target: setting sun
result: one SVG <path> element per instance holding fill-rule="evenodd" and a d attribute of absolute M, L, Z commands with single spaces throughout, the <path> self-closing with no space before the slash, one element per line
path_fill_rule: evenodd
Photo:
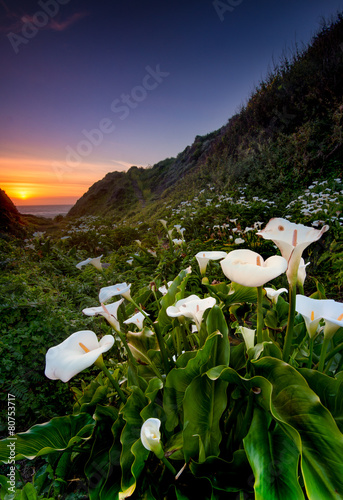
<path fill-rule="evenodd" d="M 18 191 L 17 198 L 19 198 L 23 200 L 27 200 L 25 199 L 29 198 L 29 194 L 25 191 Z"/>

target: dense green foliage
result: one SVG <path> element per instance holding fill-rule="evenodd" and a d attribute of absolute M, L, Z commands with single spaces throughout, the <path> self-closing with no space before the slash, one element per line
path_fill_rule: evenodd
<path fill-rule="evenodd" d="M 39 475 L 25 486 L 27 493 L 32 486 L 34 498 L 89 498 L 116 498 L 116 488 L 135 488 L 134 498 L 140 498 L 145 490 L 150 498 L 160 498 L 163 492 L 170 498 L 188 498 L 194 488 L 204 489 L 203 498 L 217 498 L 240 491 L 251 494 L 254 475 L 263 475 L 266 483 L 255 485 L 256 498 L 265 498 L 268 480 L 261 457 L 254 454 L 254 448 L 263 449 L 264 438 L 284 442 L 288 461 L 293 464 L 294 498 L 302 498 L 295 474 L 299 457 L 297 450 L 282 430 L 291 416 L 277 417 L 277 402 L 273 402 L 267 417 L 256 407 L 252 415 L 249 392 L 264 370 L 262 391 L 270 391 L 272 365 L 263 368 L 261 362 L 252 368 L 252 382 L 246 382 L 244 347 L 236 326 L 256 327 L 256 294 L 240 288 L 233 294 L 217 260 L 209 263 L 204 282 L 194 256 L 198 251 L 250 248 L 266 258 L 276 252 L 273 244 L 256 236 L 257 227 L 263 227 L 272 215 L 287 216 L 290 220 L 320 226 L 328 222 L 331 230 L 304 252 L 305 261 L 310 261 L 304 286 L 306 295 L 341 300 L 342 278 L 342 219 L 340 215 L 343 199 L 340 178 L 330 182 L 314 183 L 282 211 L 273 201 L 256 197 L 250 200 L 245 193 L 216 195 L 212 186 L 192 200 L 185 200 L 176 210 L 166 204 L 163 209 L 169 234 L 158 219 L 150 226 L 142 222 L 134 228 L 126 223 L 114 224 L 111 218 L 92 217 L 60 221 L 50 233 L 36 232 L 24 241 L 3 236 L 1 243 L 1 364 L 3 435 L 7 435 L 7 393 L 16 396 L 16 430 L 21 431 L 58 415 L 66 418 L 74 406 L 76 433 L 81 432 L 85 443 L 78 450 L 79 441 L 64 442 L 49 452 L 35 452 Z M 44 375 L 46 349 L 61 342 L 75 331 L 91 329 L 100 337 L 114 332 L 103 317 L 94 318 L 82 315 L 82 309 L 98 305 L 99 288 L 125 281 L 132 284 L 131 293 L 137 303 L 152 319 L 157 318 L 166 339 L 169 361 L 176 371 L 171 370 L 162 390 L 165 370 L 158 346 L 145 333 L 141 339 L 134 336 L 138 329 L 122 322 L 135 312 L 135 305 L 127 301 L 118 311 L 122 332 L 140 361 L 138 367 L 139 383 L 127 362 L 127 353 L 121 339 L 115 333 L 115 347 L 103 357 L 124 388 L 128 401 L 118 414 L 120 403 L 105 377 L 93 365 L 66 383 L 47 379 Z M 131 446 L 138 446 L 140 424 L 152 415 L 163 419 L 165 452 L 174 450 L 173 460 L 182 467 L 182 455 L 190 464 L 174 487 L 170 486 L 171 478 L 165 471 L 156 491 L 152 474 L 159 469 L 159 463 L 140 448 L 138 470 L 133 466 Z M 168 318 L 163 310 L 178 298 L 191 295 L 216 297 L 219 307 L 206 315 L 206 330 L 201 330 L 204 353 L 197 345 L 197 336 L 190 335 L 187 344 L 177 319 Z M 263 304 L 265 334 L 274 347 L 264 346 L 263 356 L 259 350 L 251 357 L 271 356 L 279 360 L 287 319 L 288 304 L 286 296 L 274 306 L 265 298 Z M 299 314 L 296 319 L 296 342 L 290 363 L 307 380 L 311 380 L 312 374 L 299 369 L 308 366 L 305 326 Z M 113 462 L 116 471 L 113 477 L 124 474 L 121 486 L 100 473 L 101 479 L 93 480 L 94 463 L 106 463 L 110 443 L 115 456 L 122 456 L 120 462 Z M 203 428 L 203 416 L 196 410 L 200 393 L 217 400 L 216 428 Z M 331 346 L 335 353 L 327 367 L 327 377 L 335 375 L 342 365 L 342 335 L 338 331 Z M 182 385 L 191 383 L 181 409 L 179 396 L 174 392 L 180 383 L 177 372 L 187 367 L 190 371 Z M 76 264 L 88 257 L 95 257 L 101 254 L 104 265 L 101 272 L 90 265 L 77 269 Z M 182 446 L 179 429 L 185 412 L 192 424 L 182 437 L 189 447 Z M 319 335 L 313 346 L 313 364 L 318 364 L 322 339 Z M 283 491 L 281 485 L 290 480 L 288 468 L 279 476 L 281 494 L 288 496 L 291 490 Z M 228 335 L 226 347 L 217 345 L 216 329 Z M 325 397 L 326 392 L 320 378 L 314 377 L 315 391 Z M 174 280 L 171 290 L 163 299 L 158 287 Z M 230 427 L 234 414 L 238 418 L 235 436 L 222 430 Z M 196 445 L 191 438 L 201 427 L 205 441 Z M 129 439 L 126 451 L 110 432 L 112 424 L 123 444 Z M 277 287 L 288 286 L 283 274 L 272 282 Z M 81 420 L 95 413 L 97 424 Z M 322 404 L 336 415 L 330 404 L 321 397 Z M 65 428 L 69 421 L 50 420 Z M 207 362 L 216 352 L 225 357 Z M 273 460 L 277 471 L 279 459 L 266 456 L 265 460 Z M 218 483 L 213 483 L 213 470 L 218 470 Z M 253 431 L 255 425 L 259 428 L 259 443 Z M 190 275 L 183 272 L 189 266 L 193 266 Z M 312 460 L 310 447 L 305 460 Z M 67 481 L 81 477 L 80 483 Z M 318 407 L 308 410 L 317 415 Z M 209 381 L 203 386 L 206 371 Z M 212 393 L 212 383 L 218 388 Z M 230 477 L 230 487 L 224 477 Z"/>

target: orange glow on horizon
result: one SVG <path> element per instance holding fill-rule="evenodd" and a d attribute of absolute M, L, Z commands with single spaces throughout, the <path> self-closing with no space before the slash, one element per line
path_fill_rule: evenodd
<path fill-rule="evenodd" d="M 89 188 L 93 184 L 104 177 L 108 172 L 116 170 L 126 170 L 125 165 L 117 165 L 102 163 L 93 163 L 84 161 L 78 166 L 59 169 L 54 168 L 54 164 L 55 160 L 50 158 L 40 158 L 0 157 L 0 188 L 3 189 L 15 205 L 71 204 L 75 203 Z"/>

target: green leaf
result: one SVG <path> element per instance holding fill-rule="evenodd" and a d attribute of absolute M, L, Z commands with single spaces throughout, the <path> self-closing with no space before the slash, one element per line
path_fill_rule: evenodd
<path fill-rule="evenodd" d="M 0 492 L 0 499 L 2 500 L 6 500 L 12 497 L 13 497 L 13 492 L 8 488 L 11 488 L 11 485 L 9 481 L 9 477 L 8 477 L 4 475 L 0 475 L 0 487 L 1 485 Z M 15 490 L 15 486 L 14 485 L 13 491 Z"/>
<path fill-rule="evenodd" d="M 16 500 L 38 500 L 38 495 L 32 483 L 29 482 L 25 484 L 25 486 L 18 492 L 17 492 L 14 498 Z"/>
<path fill-rule="evenodd" d="M 248 433 L 243 440 L 245 450 L 254 473 L 255 479 L 255 483 L 254 487 L 256 500 L 298 500 L 305 499 L 298 482 L 298 464 L 300 455 L 296 445 L 285 433 L 280 426 L 276 425 L 275 429 L 269 429 L 271 417 L 259 408 L 255 406 L 252 422 Z"/>
<path fill-rule="evenodd" d="M 88 440 L 91 436 L 95 425 L 95 421 L 92 416 L 86 413 L 82 413 L 78 415 L 70 415 L 62 417 L 57 417 L 46 423 L 40 424 L 34 426 L 26 432 L 18 434 L 11 438 L 6 438 L 0 442 L 0 461 L 8 461 L 9 449 L 8 445 L 15 443 L 15 459 L 21 459 L 26 458 L 30 459 L 57 451 L 62 451 L 70 447 L 79 442 Z"/>
<path fill-rule="evenodd" d="M 73 388 L 73 390 L 77 396 L 77 401 L 74 405 L 73 410 L 73 414 L 86 413 L 93 414 L 95 407 L 98 403 L 105 402 L 108 390 L 108 387 L 104 385 L 103 380 L 103 376 L 102 372 L 98 374 L 95 380 L 92 380 L 89 385 L 83 388 L 81 395 L 79 390 Z"/>
<path fill-rule="evenodd" d="M 178 387 L 182 389 L 179 393 L 185 388 L 183 400 L 183 416 L 184 420 L 183 429 L 183 449 L 186 463 L 190 458 L 199 457 L 199 461 L 204 461 L 206 457 L 211 455 L 215 456 L 219 455 L 219 447 L 222 437 L 219 425 L 220 419 L 226 407 L 227 399 L 226 393 L 227 383 L 220 380 L 214 381 L 202 376 L 203 371 L 219 364 L 227 366 L 229 362 L 230 350 L 228 335 L 228 328 L 222 311 L 218 306 L 214 306 L 209 313 L 206 323 L 207 331 L 209 335 L 203 350 L 199 350 L 193 364 L 197 369 L 197 377 L 191 369 L 193 359 L 189 362 L 190 368 L 184 372 L 176 371 Z M 175 390 L 176 401 L 178 408 L 180 405 L 180 394 Z M 205 365 L 195 363 L 199 355 L 199 360 L 204 359 Z M 181 381 L 186 382 L 187 386 L 181 385 Z M 201 356 L 206 352 L 206 360 Z M 190 372 L 193 376 L 190 380 Z"/>
<path fill-rule="evenodd" d="M 213 366 L 220 365 L 229 365 L 230 353 L 230 346 L 228 336 L 228 327 L 223 313 L 219 306 L 215 305 L 210 311 L 208 315 L 206 323 L 207 331 L 209 336 L 213 333 L 219 331 L 223 338 L 219 342 L 219 351 L 215 355 L 215 359 L 213 359 Z"/>
<path fill-rule="evenodd" d="M 121 490 L 123 498 L 125 498 L 124 494 L 130 496 L 136 488 L 136 481 L 140 472 L 144 468 L 144 464 L 150 452 L 144 448 L 140 440 L 140 432 L 143 421 L 140 413 L 146 405 L 146 399 L 142 391 L 137 386 L 132 386 L 132 393 L 121 410 L 121 413 L 126 423 L 121 435 L 120 440 L 122 444 L 122 450 L 120 458 L 120 462 L 122 471 L 122 479 Z M 138 455 L 139 467 L 135 467 L 134 475 L 132 468 L 136 459 Z M 137 444 L 138 448 L 132 448 Z"/>
<path fill-rule="evenodd" d="M 214 353 L 217 349 L 218 338 L 224 338 L 215 332 L 207 338 L 204 347 L 198 350 L 195 357 L 190 358 L 187 353 L 181 356 L 178 361 L 182 358 L 188 359 L 186 366 L 179 368 L 174 368 L 168 373 L 164 389 L 163 400 L 163 407 L 167 416 L 167 420 L 165 426 L 168 431 L 172 431 L 178 424 L 181 410 L 186 389 L 195 377 L 206 371 L 209 362 L 212 362 Z"/>
<path fill-rule="evenodd" d="M 204 371 L 221 363 L 227 366 L 229 355 L 229 346 L 227 325 L 222 312 L 217 305 L 210 311 L 207 323 L 207 329 L 210 334 L 203 349 L 207 352 L 207 363 L 200 368 L 200 373 L 190 383 L 186 389 L 183 400 L 183 416 L 184 420 L 183 427 L 183 448 L 186 463 L 191 458 L 199 457 L 199 461 L 204 461 L 207 456 L 219 456 L 219 447 L 222 437 L 220 426 L 220 419 L 226 407 L 227 401 L 227 383 L 221 380 L 213 381 L 206 377 L 202 376 Z"/>
<path fill-rule="evenodd" d="M 145 392 L 145 395 L 149 402 L 141 412 L 141 415 L 144 421 L 148 419 L 153 417 L 157 418 L 161 418 L 162 408 L 156 405 L 155 401 L 159 391 L 163 389 L 163 384 L 161 380 L 157 378 L 154 378 L 149 381 L 149 384 Z"/>
<path fill-rule="evenodd" d="M 322 403 L 330 412 L 334 418 L 341 432 L 343 432 L 343 372 L 340 372 L 336 378 L 333 378 L 314 370 L 304 368 L 298 370 L 308 383 L 310 387 L 319 397 Z"/>
<path fill-rule="evenodd" d="M 155 404 L 155 400 L 159 391 L 162 387 L 162 383 L 159 379 L 155 378 L 150 380 L 149 384 L 144 395 L 138 387 L 132 387 L 132 393 L 121 411 L 123 418 L 126 422 L 125 426 L 121 434 L 120 440 L 122 444 L 122 452 L 120 458 L 120 462 L 122 470 L 122 478 L 121 491 L 118 498 L 125 498 L 133 493 L 136 488 L 136 483 L 145 465 L 149 452 L 141 443 L 140 435 L 141 427 L 145 419 L 156 415 L 157 408 Z"/>
<path fill-rule="evenodd" d="M 124 424 L 120 416 L 118 419 L 118 411 L 112 407 L 105 407 L 97 406 L 95 416 L 97 423 L 94 433 L 94 439 L 90 455 L 85 467 L 85 472 L 88 482 L 90 500 L 110 500 L 114 494 L 118 494 L 120 490 L 120 481 L 121 471 L 119 465 L 119 458 L 121 450 L 121 446 L 118 433 L 123 428 Z M 113 429 L 117 430 L 113 434 Z"/>
<path fill-rule="evenodd" d="M 166 458 L 170 458 L 176 460 L 183 460 L 183 454 L 182 450 L 183 446 L 183 438 L 182 431 L 178 432 L 180 433 L 174 434 L 173 434 L 166 444 L 164 449 Z"/>
<path fill-rule="evenodd" d="M 237 283 L 233 282 L 229 284 L 225 283 L 220 283 L 216 285 L 210 285 L 203 281 L 203 284 L 205 284 L 210 292 L 219 298 L 224 303 L 226 307 L 229 307 L 230 305 L 244 302 L 253 303 L 257 303 L 257 289 L 253 287 L 246 287 Z"/>
<path fill-rule="evenodd" d="M 237 450 L 233 455 L 232 461 L 230 462 L 217 457 L 209 457 L 202 463 L 191 461 L 190 466 L 191 472 L 198 478 L 207 478 L 215 489 L 227 492 L 234 492 L 252 490 L 252 484 L 253 478 L 252 471 L 244 450 Z"/>
<path fill-rule="evenodd" d="M 246 365 L 245 348 L 245 344 L 246 343 L 242 342 L 240 344 L 236 345 L 231 345 L 230 348 L 230 366 L 236 370 L 240 370 L 241 369 Z"/>
<path fill-rule="evenodd" d="M 199 458 L 199 461 L 204 461 L 207 456 L 219 456 L 219 446 L 222 438 L 222 434 L 220 428 L 220 419 L 226 407 L 227 401 L 226 389 L 228 384 L 221 380 L 213 381 L 202 375 L 198 375 L 192 381 L 186 389 L 183 404 L 184 415 L 183 436 L 183 450 L 186 463 L 191 458 Z"/>
<path fill-rule="evenodd" d="M 256 373 L 268 379 L 272 386 L 270 404 L 271 412 L 278 421 L 286 424 L 296 431 L 301 440 L 301 466 L 307 493 L 311 500 L 335 500 L 342 499 L 343 485 L 343 436 L 328 409 L 324 407 L 316 393 L 311 390 L 303 376 L 287 363 L 273 358 L 265 357 L 252 363 Z"/>

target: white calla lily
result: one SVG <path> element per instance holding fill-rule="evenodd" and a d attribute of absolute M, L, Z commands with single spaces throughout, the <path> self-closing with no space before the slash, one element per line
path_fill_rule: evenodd
<path fill-rule="evenodd" d="M 183 244 L 183 240 L 181 239 L 174 238 L 173 240 L 172 238 L 172 241 L 175 246 L 179 246 Z"/>
<path fill-rule="evenodd" d="M 264 289 L 266 292 L 267 297 L 274 303 L 276 304 L 278 300 L 278 298 L 281 293 L 288 293 L 288 290 L 285 288 L 281 288 L 277 290 L 274 289 L 269 287 L 264 287 Z"/>
<path fill-rule="evenodd" d="M 148 418 L 143 424 L 141 428 L 140 438 L 143 445 L 147 450 L 152 451 L 157 455 L 157 457 L 161 459 L 164 455 L 161 442 L 161 438 L 160 431 L 161 421 L 156 418 Z"/>
<path fill-rule="evenodd" d="M 75 266 L 79 269 L 88 264 L 90 264 L 94 266 L 97 270 L 101 271 L 102 269 L 101 259 L 103 255 L 100 256 L 95 258 L 89 258 L 83 261 L 82 261 Z"/>
<path fill-rule="evenodd" d="M 123 303 L 124 299 L 120 299 L 120 300 L 107 305 L 101 304 L 101 306 L 95 307 L 86 308 L 82 310 L 83 314 L 90 316 L 100 315 L 104 317 L 108 322 L 115 330 L 120 331 L 120 326 L 119 322 L 117 318 L 117 313 L 119 306 Z"/>
<path fill-rule="evenodd" d="M 113 346 L 115 338 L 111 335 L 106 335 L 99 342 L 95 333 L 89 330 L 79 331 L 74 333 L 60 344 L 48 349 L 46 356 L 46 363 L 45 374 L 49 379 L 67 382 L 73 377 L 96 362 L 99 357 Z"/>
<path fill-rule="evenodd" d="M 325 322 L 324 331 L 324 337 L 331 339 L 332 337 L 339 328 L 343 326 L 343 303 L 338 302 L 334 301 L 330 301 L 330 302 L 325 309 L 323 313 L 323 318 Z"/>
<path fill-rule="evenodd" d="M 303 251 L 312 243 L 320 239 L 321 236 L 329 229 L 329 225 L 324 225 L 321 230 L 315 229 L 312 227 L 308 227 L 301 224 L 296 224 L 282 218 L 274 218 L 270 220 L 265 228 L 257 233 L 265 239 L 272 240 L 280 250 L 282 255 L 288 262 L 287 276 L 289 284 L 292 286 L 296 284 L 298 277 L 298 271 Z"/>
<path fill-rule="evenodd" d="M 145 318 L 144 314 L 140 313 L 142 312 L 138 312 L 123 322 L 126 324 L 134 324 L 140 329 L 144 328 L 143 327 L 143 322 Z M 148 313 L 145 314 L 149 315 Z"/>
<path fill-rule="evenodd" d="M 174 281 L 170 281 L 167 283 L 167 287 L 166 285 L 163 285 L 160 287 L 158 289 L 162 295 L 166 295 L 168 292 L 169 287 L 170 287 L 173 282 Z"/>
<path fill-rule="evenodd" d="M 307 297 L 303 295 L 296 295 L 296 306 L 295 304 L 296 311 L 302 315 L 304 319 L 308 334 L 309 334 L 310 338 L 314 338 L 318 332 L 317 331 L 320 320 L 326 317 L 328 308 L 330 309 L 333 306 L 334 302 L 333 300 L 325 299 L 320 300 Z"/>
<path fill-rule="evenodd" d="M 131 284 L 128 285 L 125 281 L 124 283 L 117 284 L 101 288 L 99 294 L 99 301 L 100 303 L 104 303 L 111 298 L 117 295 L 121 295 L 128 300 L 131 300 L 130 290 Z"/>
<path fill-rule="evenodd" d="M 248 327 L 239 326 L 238 328 L 237 326 L 237 331 L 241 333 L 243 337 L 246 347 L 247 352 L 249 349 L 254 347 L 255 343 L 255 330 L 247 328 Z"/>
<path fill-rule="evenodd" d="M 303 258 L 301 257 L 298 269 L 297 278 L 297 284 L 301 287 L 303 287 L 306 276 L 306 267 L 311 263 L 309 262 L 305 264 L 305 262 Z"/>
<path fill-rule="evenodd" d="M 257 253 L 247 249 L 243 249 L 241 250 L 234 250 L 229 253 L 225 259 L 220 262 L 223 271 L 226 277 L 232 281 L 247 287 L 259 287 L 285 272 L 287 268 L 287 262 L 282 256 L 272 256 L 265 260 Z"/>
<path fill-rule="evenodd" d="M 198 252 L 195 256 L 197 260 L 200 269 L 200 273 L 203 275 L 205 274 L 208 263 L 211 260 L 215 260 L 224 259 L 227 255 L 227 253 L 222 251 L 200 251 L 202 252 Z"/>
<path fill-rule="evenodd" d="M 177 301 L 174 306 L 169 306 L 166 310 L 167 315 L 171 317 L 180 317 L 184 316 L 192 319 L 195 323 L 199 332 L 203 315 L 206 309 L 212 308 L 216 303 L 215 298 L 211 297 L 200 299 L 197 295 L 192 295 L 184 299 Z"/>

